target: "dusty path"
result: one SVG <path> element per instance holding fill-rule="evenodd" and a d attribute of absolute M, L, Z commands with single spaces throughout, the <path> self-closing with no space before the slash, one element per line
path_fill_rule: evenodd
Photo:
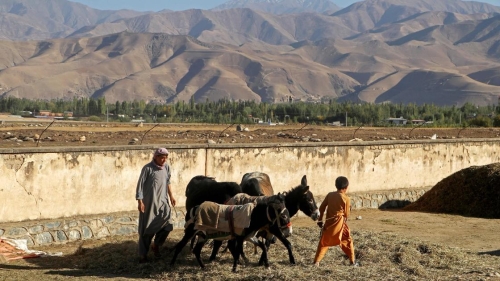
<path fill-rule="evenodd" d="M 467 249 L 473 252 L 497 252 L 500 256 L 500 241 L 499 237 L 500 229 L 500 219 L 486 219 L 465 217 L 456 215 L 436 214 L 415 212 L 399 211 L 384 211 L 373 209 L 364 209 L 360 210 L 353 210 L 350 218 L 348 224 L 352 231 L 370 231 L 380 233 L 388 233 L 397 235 L 403 237 L 411 238 L 411 237 L 437 244 L 442 245 Z M 307 218 L 295 219 L 294 223 L 297 227 L 304 226 L 313 226 L 314 222 Z M 357 216 L 361 216 L 362 220 L 355 220 Z"/>
<path fill-rule="evenodd" d="M 136 235 L 124 237 L 110 237 L 99 240 L 93 240 L 36 248 L 48 252 L 64 252 L 64 257 L 13 261 L 7 264 L 0 264 L 0 280 L 64 280 L 68 279 L 89 280 L 152 280 L 147 275 L 152 272 L 165 272 L 164 263 L 169 260 L 170 254 L 163 260 L 144 267 L 135 263 Z M 356 240 L 358 233 L 368 232 L 394 235 L 400 238 L 392 241 L 416 240 L 438 245 L 470 250 L 470 258 L 477 259 L 478 253 L 491 254 L 490 263 L 496 264 L 495 260 L 500 258 L 500 240 L 497 235 L 500 231 L 500 220 L 490 220 L 449 215 L 367 209 L 368 210 L 353 210 L 349 224 Z M 294 234 L 291 238 L 292 243 L 296 243 L 294 247 L 298 253 L 302 247 L 307 247 L 307 254 L 299 256 L 300 265 L 291 268 L 286 261 L 275 264 L 276 270 L 297 270 L 310 273 L 309 263 L 315 247 L 314 232 L 317 231 L 319 239 L 319 230 L 313 221 L 306 217 L 293 218 Z M 185 265 L 188 271 L 178 274 L 192 274 L 190 279 L 206 279 L 217 272 L 215 268 L 227 269 L 229 256 L 224 257 L 225 261 L 211 266 L 207 276 L 197 268 L 191 256 L 187 254 L 190 260 Z M 380 266 L 361 268 L 360 274 L 373 274 L 380 276 L 385 274 Z M 166 247 L 172 248 L 182 235 L 182 230 L 175 230 L 170 237 Z M 274 260 L 286 259 L 282 246 L 275 246 L 271 254 Z M 477 275 L 493 274 L 500 271 L 500 267 L 493 266 L 489 272 L 480 271 Z M 165 276 L 175 276 L 176 269 L 169 273 L 167 265 L 167 273 L 159 273 Z M 311 234 L 309 240 L 303 241 L 304 230 Z M 455 272 L 443 269 L 443 273 L 450 277 Z M 360 243 L 370 244 L 370 241 L 364 241 L 358 237 Z M 108 270 L 106 264 L 112 265 L 112 273 Z M 232 280 L 236 280 L 244 275 L 236 275 Z M 361 216 L 362 220 L 355 220 L 356 216 Z M 154 278 L 163 281 L 167 277 Z M 373 280 L 378 276 L 362 280 Z M 459 280 L 480 280 L 478 279 L 455 279 Z M 251 266 L 244 272 L 253 270 Z M 206 255 L 211 250 L 205 249 Z M 413 280 L 428 280 L 417 278 Z M 329 257 L 335 259 L 335 255 Z M 476 274 L 475 270 L 470 272 Z"/>

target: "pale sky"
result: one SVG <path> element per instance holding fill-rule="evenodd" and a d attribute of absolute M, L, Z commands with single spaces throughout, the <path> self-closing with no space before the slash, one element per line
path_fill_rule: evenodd
<path fill-rule="evenodd" d="M 184 10 L 193 8 L 202 9 L 209 9 L 228 1 L 226 0 L 70 0 L 74 2 L 79 2 L 93 8 L 104 10 L 110 10 L 129 9 L 139 11 L 157 11 L 165 9 L 176 10 Z M 341 7 L 346 7 L 351 4 L 360 0 L 333 0 L 334 3 Z M 500 0 L 484 0 L 479 2 L 483 2 L 499 6 L 500 4 Z"/>

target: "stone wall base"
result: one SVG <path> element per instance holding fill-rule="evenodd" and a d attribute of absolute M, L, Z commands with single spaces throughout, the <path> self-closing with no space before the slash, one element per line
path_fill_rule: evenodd
<path fill-rule="evenodd" d="M 5 223 L 0 225 L 0 237 L 15 239 L 26 239 L 29 246 L 49 245 L 55 243 L 64 243 L 81 240 L 96 239 L 117 235 L 131 235 L 137 233 L 138 219 L 138 212 L 131 212 L 108 214 L 104 215 L 74 218 L 65 218 L 53 220 L 35 221 L 27 221 L 15 223 Z M 402 190 L 380 191 L 357 193 L 350 193 L 352 209 L 375 208 L 381 209 L 396 208 L 401 208 L 415 201 L 424 194 L 427 190 L 418 189 L 420 190 Z M 176 208 L 173 213 L 173 220 L 174 228 L 181 229 L 184 227 L 184 223 L 185 211 L 184 207 Z M 317 203 L 319 206 L 324 198 L 317 198 Z M 298 212 L 299 217 L 305 216 L 302 212 Z"/>
<path fill-rule="evenodd" d="M 384 191 L 362 192 L 356 193 L 352 193 L 348 194 L 351 199 L 351 203 L 352 209 L 360 209 L 367 208 L 384 209 L 401 208 L 414 202 L 430 189 L 417 189 L 411 190 L 407 189 Z M 318 204 L 322 204 L 319 201 Z"/>

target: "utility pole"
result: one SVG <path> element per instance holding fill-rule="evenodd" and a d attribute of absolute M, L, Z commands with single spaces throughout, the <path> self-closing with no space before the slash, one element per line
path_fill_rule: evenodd
<path fill-rule="evenodd" d="M 347 120 L 348 116 L 347 118 L 347 112 L 346 110 L 345 117 L 345 125 L 347 128 L 348 124 L 347 126 L 348 120 L 347 122 L 348 118 Z"/>
<path fill-rule="evenodd" d="M 109 113 L 109 109 L 107 105 L 106 110 L 106 122 L 108 122 Z"/>

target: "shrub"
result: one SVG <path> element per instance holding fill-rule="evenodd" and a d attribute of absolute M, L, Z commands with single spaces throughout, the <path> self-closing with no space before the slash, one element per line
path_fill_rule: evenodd
<path fill-rule="evenodd" d="M 468 122 L 470 126 L 485 127 L 490 127 L 492 126 L 492 122 L 491 118 L 483 116 L 479 116 L 473 119 Z"/>
<path fill-rule="evenodd" d="M 126 116 L 124 117 L 119 117 L 118 121 L 121 122 L 131 122 L 132 119 L 130 117 Z"/>
<path fill-rule="evenodd" d="M 493 120 L 493 126 L 498 127 L 500 127 L 500 114 L 496 116 L 495 117 Z"/>
<path fill-rule="evenodd" d="M 100 117 L 96 116 L 91 116 L 87 119 L 90 121 L 95 122 L 100 122 L 102 121 Z"/>

